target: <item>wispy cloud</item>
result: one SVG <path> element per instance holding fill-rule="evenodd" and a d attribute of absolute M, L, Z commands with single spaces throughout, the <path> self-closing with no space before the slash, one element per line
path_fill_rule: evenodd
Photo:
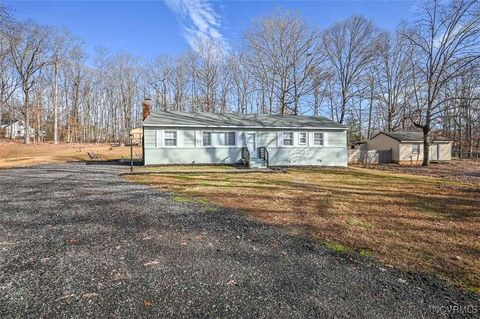
<path fill-rule="evenodd" d="M 200 42 L 205 40 L 209 40 L 224 48 L 228 47 L 227 43 L 221 32 L 221 20 L 210 2 L 206 0 L 163 0 L 167 6 L 178 18 L 182 27 L 182 33 L 190 47 L 194 50 L 197 50 Z"/>

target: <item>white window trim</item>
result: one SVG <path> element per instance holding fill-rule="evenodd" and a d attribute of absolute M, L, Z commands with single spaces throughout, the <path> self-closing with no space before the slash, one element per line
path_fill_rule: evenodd
<path fill-rule="evenodd" d="M 320 148 L 325 147 L 325 136 L 324 132 L 316 132 L 312 132 L 312 147 Z M 322 145 L 316 145 L 315 142 L 315 135 L 316 133 L 318 134 L 322 134 Z"/>
<path fill-rule="evenodd" d="M 210 148 L 215 146 L 211 145 L 205 145 L 204 140 L 204 134 L 206 133 L 210 133 L 210 143 L 212 142 L 211 133 L 213 132 L 209 131 L 201 131 L 201 147 L 204 148 Z"/>
<path fill-rule="evenodd" d="M 179 142 L 179 137 L 178 130 L 163 130 L 162 139 L 162 147 L 167 148 L 178 148 Z M 176 139 L 176 145 L 166 145 L 166 141 L 165 143 L 166 137 L 166 133 L 168 132 L 175 132 L 175 137 L 176 135 L 175 141 Z"/>
<path fill-rule="evenodd" d="M 412 154 L 420 154 L 421 148 L 420 143 L 413 143 L 412 146 Z M 418 146 L 418 152 L 415 152 L 414 150 L 414 146 Z"/>
<path fill-rule="evenodd" d="M 295 141 L 294 132 L 292 131 L 282 131 L 281 134 L 281 143 L 282 147 L 295 147 L 294 143 Z M 288 133 L 292 135 L 291 141 L 292 139 L 292 145 L 285 145 L 284 142 L 285 139 L 284 136 L 285 133 Z"/>
<path fill-rule="evenodd" d="M 298 145 L 301 146 L 307 146 L 308 144 L 308 132 L 302 131 L 300 132 L 298 132 Z M 303 143 L 301 143 L 301 134 L 305 134 L 305 142 Z"/>
<path fill-rule="evenodd" d="M 239 132 L 230 130 L 223 130 L 219 131 L 213 130 L 215 131 L 207 130 L 205 131 L 201 131 L 201 147 L 204 148 L 237 148 L 242 146 L 237 145 L 237 134 L 239 134 Z M 210 133 L 210 134 L 214 133 L 234 133 L 235 135 L 235 141 L 234 139 L 235 145 L 213 145 L 215 144 L 209 145 L 204 145 L 203 136 L 204 133 Z M 226 139 L 227 144 L 228 142 L 228 134 L 227 134 Z"/>

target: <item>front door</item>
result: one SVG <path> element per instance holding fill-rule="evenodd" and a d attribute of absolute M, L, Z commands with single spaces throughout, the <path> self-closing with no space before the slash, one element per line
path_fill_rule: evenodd
<path fill-rule="evenodd" d="M 246 133 L 246 145 L 250 153 L 250 158 L 255 158 L 257 157 L 256 146 L 256 133 Z"/>

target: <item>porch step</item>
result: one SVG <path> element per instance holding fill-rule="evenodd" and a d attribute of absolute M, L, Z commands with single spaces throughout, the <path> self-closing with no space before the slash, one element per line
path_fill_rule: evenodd
<path fill-rule="evenodd" d="M 250 162 L 250 168 L 265 168 L 266 170 L 267 166 L 266 161 L 262 159 L 251 159 Z"/>

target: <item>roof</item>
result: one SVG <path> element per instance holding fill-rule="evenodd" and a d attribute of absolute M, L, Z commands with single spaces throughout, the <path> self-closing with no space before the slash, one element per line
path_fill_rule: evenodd
<path fill-rule="evenodd" d="M 380 134 L 383 134 L 392 138 L 400 142 L 423 142 L 423 132 L 381 132 L 379 133 L 372 138 L 374 138 Z M 445 138 L 441 137 L 434 137 L 433 142 L 449 142 L 449 140 Z"/>
<path fill-rule="evenodd" d="M 135 128 L 131 130 L 130 129 L 130 134 L 136 134 L 143 133 L 143 129 L 141 128 Z"/>
<path fill-rule="evenodd" d="M 2 125 L 1 127 L 3 128 L 12 127 L 10 126 L 18 125 L 23 126 L 24 124 L 22 120 L 18 120 L 9 124 Z"/>
<path fill-rule="evenodd" d="M 275 115 L 253 114 L 220 113 L 200 112 L 183 112 L 160 111 L 152 112 L 143 122 L 144 126 L 184 127 L 210 127 L 233 128 L 293 128 L 316 129 L 320 128 L 325 129 L 346 129 L 348 128 L 336 122 L 323 117 L 311 116 L 289 115 Z"/>

